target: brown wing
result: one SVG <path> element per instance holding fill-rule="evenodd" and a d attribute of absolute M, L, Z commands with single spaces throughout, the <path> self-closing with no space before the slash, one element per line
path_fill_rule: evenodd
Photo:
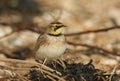
<path fill-rule="evenodd" d="M 40 46 L 44 44 L 46 40 L 46 36 L 43 34 L 39 36 L 35 45 L 35 47 L 33 53 L 34 54 L 36 54 L 37 50 L 41 47 Z"/>

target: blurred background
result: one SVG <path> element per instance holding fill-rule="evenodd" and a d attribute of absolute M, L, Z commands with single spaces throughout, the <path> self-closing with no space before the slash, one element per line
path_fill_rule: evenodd
<path fill-rule="evenodd" d="M 48 24 L 56 20 L 57 20 L 67 25 L 67 28 L 65 34 L 69 34 L 74 33 L 88 31 L 106 28 L 120 26 L 120 0 L 0 0 L 0 58 L 12 58 L 24 60 L 31 60 L 33 56 L 32 55 L 32 51 L 36 42 L 37 38 L 41 32 L 42 33 L 46 28 Z M 109 51 L 115 52 L 113 53 L 107 53 L 97 49 L 89 47 L 79 46 L 70 45 L 69 48 L 70 46 L 71 53 L 65 55 L 64 58 L 74 62 L 77 63 L 86 63 L 91 59 L 93 59 L 93 62 L 96 67 L 97 68 L 105 70 L 111 70 L 115 67 L 114 66 L 119 64 L 120 60 L 120 29 L 116 29 L 108 31 L 97 33 L 79 34 L 81 35 L 66 36 L 68 42 L 69 41 L 75 43 L 85 44 L 94 46 L 98 46 Z M 116 54 L 113 54 L 117 52 L 117 56 Z"/>

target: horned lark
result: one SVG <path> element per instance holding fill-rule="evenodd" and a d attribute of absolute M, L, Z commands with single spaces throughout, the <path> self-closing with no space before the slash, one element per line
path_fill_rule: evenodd
<path fill-rule="evenodd" d="M 35 48 L 35 57 L 36 61 L 43 60 L 41 59 L 45 60 L 43 59 L 52 60 L 53 60 L 57 58 L 64 53 L 67 47 L 67 45 L 66 40 L 64 34 L 63 36 L 64 28 L 65 26 L 60 22 L 52 22 L 54 23 L 50 23 L 46 32 L 38 37 L 37 42 Z"/>

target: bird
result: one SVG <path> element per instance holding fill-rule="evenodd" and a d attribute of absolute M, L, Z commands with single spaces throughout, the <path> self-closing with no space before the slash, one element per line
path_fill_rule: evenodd
<path fill-rule="evenodd" d="M 51 23 L 48 25 L 46 32 L 45 30 L 45 33 L 39 35 L 39 36 L 36 43 L 34 50 L 35 60 L 38 62 L 40 62 L 41 59 L 43 61 L 44 59 L 43 65 L 46 61 L 47 59 L 47 61 L 50 60 L 48 61 L 54 60 L 58 58 L 63 54 L 64 54 L 67 48 L 67 45 L 66 38 L 63 33 L 64 33 L 65 28 L 66 26 L 60 22 L 59 21 L 55 21 Z"/>

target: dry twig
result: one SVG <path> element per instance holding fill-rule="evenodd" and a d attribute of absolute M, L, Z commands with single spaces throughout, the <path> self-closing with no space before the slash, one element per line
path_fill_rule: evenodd
<path fill-rule="evenodd" d="M 117 64 L 113 69 L 113 72 L 112 70 L 111 74 L 109 78 L 109 81 L 112 81 L 112 78 L 115 73 L 116 70 L 118 66 Z"/>
<path fill-rule="evenodd" d="M 80 32 L 75 33 L 65 34 L 65 36 L 70 36 L 79 35 L 92 33 L 97 33 L 104 32 L 116 29 L 120 29 L 120 26 L 114 26 L 116 27 L 103 28 L 104 29 L 93 30 Z"/>
<path fill-rule="evenodd" d="M 61 74 L 61 73 L 46 66 L 42 64 L 33 62 L 29 62 L 20 60 L 10 59 L 0 59 L 0 61 L 7 62 L 17 63 L 26 64 L 26 63 L 31 65 L 31 64 L 35 66 L 36 64 L 38 66 L 39 64 L 40 68 L 38 68 L 38 70 L 44 72 L 44 73 L 49 75 L 55 78 L 56 78 L 61 81 L 66 81 L 64 79 L 54 74 L 53 73 L 53 72 L 57 72 L 57 73 Z M 4 68 L 2 67 L 4 67 L 5 70 L 5 68 L 13 71 L 19 70 L 24 71 L 33 69 L 37 69 L 35 68 L 17 68 L 13 67 L 5 66 L 0 65 L 0 67 Z"/>
<path fill-rule="evenodd" d="M 116 53 L 117 52 L 112 52 L 110 51 L 97 46 L 94 46 L 86 44 L 77 43 L 69 42 L 68 40 L 68 44 L 76 46 L 82 46 L 90 48 L 94 48 L 100 50 L 102 52 L 110 54 L 114 54 L 118 56 L 120 56 L 120 54 Z"/>
<path fill-rule="evenodd" d="M 20 64 L 24 66 L 27 65 L 28 65 L 32 66 L 30 65 L 35 66 L 39 66 L 43 69 L 51 72 L 55 72 L 59 75 L 61 75 L 61 73 L 57 71 L 52 69 L 53 68 L 50 68 L 45 65 L 35 62 L 31 61 L 30 63 L 30 61 L 26 61 L 14 59 L 3 59 L 1 58 L 0 60 L 1 62 L 12 63 Z"/>

